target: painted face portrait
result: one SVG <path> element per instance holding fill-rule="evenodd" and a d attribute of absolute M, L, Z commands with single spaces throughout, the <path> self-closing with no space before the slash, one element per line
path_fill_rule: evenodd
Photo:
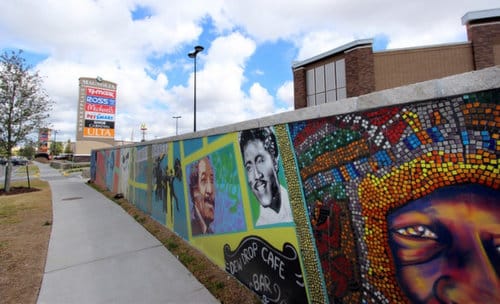
<path fill-rule="evenodd" d="M 121 153 L 120 162 L 120 187 L 119 191 L 124 195 L 127 196 L 128 194 L 129 169 L 130 153 L 129 149 L 122 149 L 120 153 Z"/>
<path fill-rule="evenodd" d="M 197 207 L 201 215 L 206 222 L 212 222 L 214 219 L 215 193 L 214 190 L 214 174 L 213 169 L 210 163 L 207 158 L 203 158 L 205 159 L 200 160 L 198 167 L 198 192 L 194 200 Z"/>
<path fill-rule="evenodd" d="M 414 303 L 500 303 L 500 208 L 498 208 L 498 199 L 500 192 L 484 186 L 465 184 L 440 189 L 422 198 L 415 200 L 392 212 L 388 216 L 389 242 L 396 265 L 398 282 L 403 290 Z"/>
<path fill-rule="evenodd" d="M 214 173 L 209 157 L 204 157 L 193 165 L 191 166 L 190 183 L 190 192 L 193 203 L 192 214 L 192 233 L 193 235 L 213 233 L 213 227 L 211 227 L 215 217 L 215 196 Z"/>
<path fill-rule="evenodd" d="M 265 149 L 262 141 L 258 140 L 252 140 L 246 144 L 243 150 L 243 158 L 250 188 L 257 198 L 262 206 L 268 207 L 277 203 L 276 201 L 280 199 L 279 194 L 278 180 L 276 172 L 277 172 L 276 168 L 277 164 L 271 154 Z"/>

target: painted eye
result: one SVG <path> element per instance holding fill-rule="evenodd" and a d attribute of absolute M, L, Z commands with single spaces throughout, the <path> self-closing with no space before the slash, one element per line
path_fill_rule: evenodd
<path fill-rule="evenodd" d="M 427 227 L 423 225 L 416 225 L 414 226 L 409 226 L 397 229 L 396 230 L 397 233 L 403 236 L 412 237 L 416 237 L 432 239 L 436 239 L 438 238 L 436 234 L 431 230 Z"/>

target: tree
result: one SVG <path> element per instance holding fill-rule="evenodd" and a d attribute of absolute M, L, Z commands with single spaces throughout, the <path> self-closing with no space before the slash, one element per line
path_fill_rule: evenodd
<path fill-rule="evenodd" d="M 63 150 L 63 146 L 62 142 L 52 142 L 52 144 L 50 146 L 50 153 L 54 156 L 59 155 Z"/>
<path fill-rule="evenodd" d="M 68 139 L 66 145 L 64 149 L 64 153 L 69 154 L 71 154 L 73 152 L 72 149 L 71 141 L 72 140 Z"/>
<path fill-rule="evenodd" d="M 11 51 L 6 51 L 0 55 L 0 148 L 6 151 L 9 161 L 6 171 L 4 189 L 7 193 L 10 189 L 10 183 L 11 167 L 10 158 L 12 155 L 12 149 L 27 138 L 28 134 L 43 126 L 45 121 L 48 117 L 53 104 L 45 90 L 42 87 L 43 82 L 37 71 L 33 71 L 22 56 L 22 49 L 17 52 Z"/>
<path fill-rule="evenodd" d="M 29 159 L 31 159 L 34 157 L 36 150 L 32 143 L 29 143 L 22 148 L 20 149 L 18 154 L 21 156 L 23 156 Z"/>

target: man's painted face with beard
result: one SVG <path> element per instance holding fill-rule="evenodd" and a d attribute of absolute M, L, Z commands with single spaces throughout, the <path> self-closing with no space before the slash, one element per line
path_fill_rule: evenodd
<path fill-rule="evenodd" d="M 211 223 L 214 219 L 215 198 L 214 183 L 214 174 L 213 169 L 210 163 L 207 158 L 203 158 L 205 159 L 201 159 L 198 165 L 198 193 L 196 193 L 196 197 L 194 199 L 195 204 L 206 223 Z"/>
<path fill-rule="evenodd" d="M 258 140 L 253 140 L 248 142 L 244 149 L 243 155 L 249 184 L 253 192 L 263 207 L 273 207 L 280 204 L 278 183 L 277 180 L 276 168 L 277 164 L 271 154 L 265 149 L 262 141 Z"/>

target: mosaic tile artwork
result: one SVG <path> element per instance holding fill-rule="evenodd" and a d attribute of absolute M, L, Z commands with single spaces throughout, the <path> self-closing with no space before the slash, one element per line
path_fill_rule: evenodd
<path fill-rule="evenodd" d="M 467 197 L 478 197 L 477 201 L 486 200 L 483 210 L 489 210 L 485 218 L 492 218 L 498 227 L 500 217 L 495 199 L 500 194 L 499 163 L 500 90 L 492 90 L 450 98 L 397 106 L 369 111 L 288 124 L 310 221 L 329 299 L 333 303 L 389 303 L 420 302 L 425 297 L 447 302 L 447 294 L 454 294 L 470 300 L 472 295 L 446 289 L 438 280 L 426 288 L 420 288 L 416 282 L 425 287 L 426 278 L 413 278 L 406 274 L 412 271 L 414 277 L 418 277 L 418 267 L 433 258 L 419 256 L 422 246 L 447 246 L 439 234 L 425 225 L 401 226 L 400 222 L 411 214 L 421 214 L 433 207 L 435 212 L 447 204 L 435 205 L 451 195 L 444 193 L 431 197 L 440 189 L 461 185 L 466 188 Z M 417 204 L 410 213 L 397 217 L 399 213 L 409 208 L 409 201 Z M 487 293 L 476 290 L 475 299 L 489 300 Z M 450 238 L 464 236 L 465 232 L 449 229 Z M 442 216 L 450 216 L 461 208 L 453 205 Z M 397 241 L 415 249 L 411 251 L 397 249 Z M 459 250 L 447 257 L 451 260 L 460 256 Z M 389 220 L 393 218 L 398 229 L 393 229 Z M 498 260 L 490 260 L 493 269 Z M 473 275 L 468 273 L 463 276 L 473 279 Z M 475 184 L 486 188 L 477 190 Z"/>
<path fill-rule="evenodd" d="M 101 187 L 123 195 L 126 199 L 182 238 L 259 295 L 264 303 L 500 303 L 500 241 L 500 209 L 498 205 L 500 194 L 499 164 L 500 148 L 500 89 L 438 99 L 402 104 L 377 109 L 208 136 L 99 150 L 92 152 L 91 179 Z M 281 220 L 263 225 L 259 223 L 260 215 L 269 212 Z M 267 134 L 262 142 L 243 143 L 249 134 Z M 276 209 L 265 209 L 269 200 Z"/>

